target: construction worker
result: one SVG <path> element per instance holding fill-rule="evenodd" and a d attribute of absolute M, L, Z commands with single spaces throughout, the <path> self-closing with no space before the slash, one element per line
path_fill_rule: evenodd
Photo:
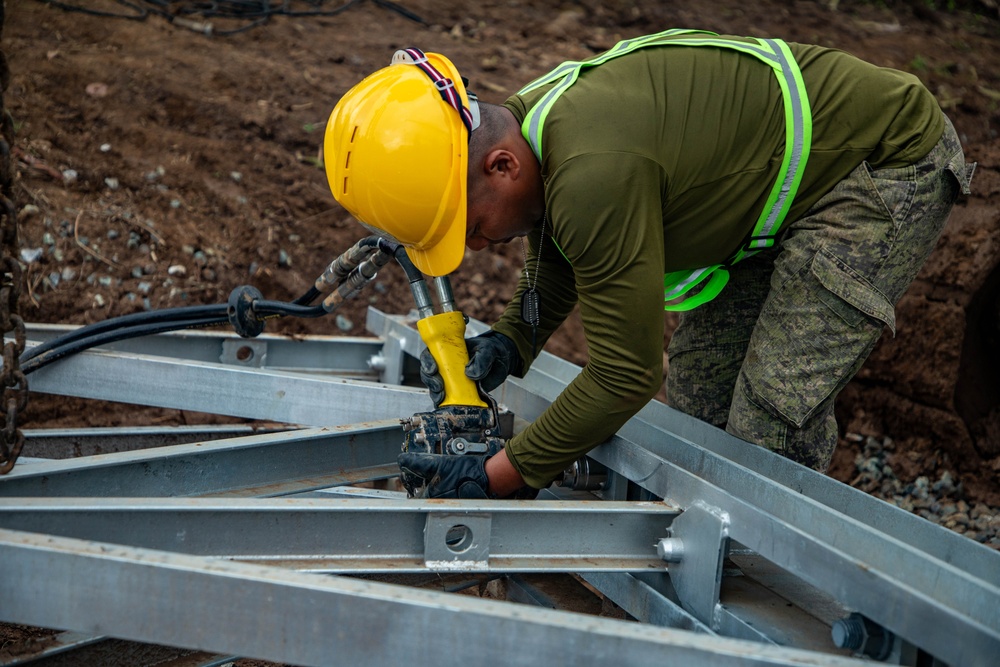
<path fill-rule="evenodd" d="M 401 454 L 400 467 L 426 480 L 430 497 L 505 497 L 524 485 L 543 489 L 570 463 L 612 435 L 659 391 L 663 375 L 664 308 L 683 313 L 669 346 L 668 401 L 674 407 L 817 470 L 826 470 L 837 442 L 834 399 L 862 365 L 887 326 L 894 333 L 894 307 L 932 251 L 959 192 L 968 193 L 971 172 L 954 129 L 926 88 L 914 76 L 869 64 L 837 50 L 766 39 L 724 37 L 700 31 L 674 30 L 624 41 L 589 61 L 565 63 L 497 106 L 478 103 L 446 57 L 410 49 L 347 93 L 335 108 L 326 134 L 327 168 L 334 195 L 356 218 L 397 238 L 423 273 L 442 275 L 457 269 L 465 251 L 526 237 L 528 250 L 516 294 L 491 331 L 467 341 L 471 359 L 465 372 L 487 390 L 526 372 L 548 338 L 578 303 L 590 357 L 583 371 L 540 416 L 494 457 Z M 423 355 L 421 375 L 438 402 L 443 388 L 432 357 Z"/>

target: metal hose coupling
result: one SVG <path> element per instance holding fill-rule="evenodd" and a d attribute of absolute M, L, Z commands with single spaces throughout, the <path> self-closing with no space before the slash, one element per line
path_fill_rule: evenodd
<path fill-rule="evenodd" d="M 340 306 L 343 302 L 357 294 L 360 290 L 374 280 L 379 270 L 393 259 L 393 255 L 379 249 L 356 267 L 322 303 L 323 307 L 327 312 L 331 312 Z"/>
<path fill-rule="evenodd" d="M 379 237 L 367 237 L 360 240 L 353 246 L 335 259 L 315 282 L 315 288 L 323 293 L 328 289 L 336 286 L 365 260 L 379 249 Z"/>

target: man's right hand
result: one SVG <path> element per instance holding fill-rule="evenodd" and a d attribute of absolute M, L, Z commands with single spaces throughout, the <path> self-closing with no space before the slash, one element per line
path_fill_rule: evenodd
<path fill-rule="evenodd" d="M 431 498 L 484 499 L 492 498 L 489 489 L 489 479 L 485 470 L 486 456 L 472 455 L 447 455 L 405 452 L 398 456 L 398 464 L 402 472 L 405 485 L 411 497 L 415 495 Z"/>
<path fill-rule="evenodd" d="M 483 334 L 466 340 L 470 360 L 465 369 L 466 375 L 479 384 L 483 391 L 491 391 L 500 385 L 510 374 L 520 372 L 522 362 L 515 343 L 505 335 L 491 330 Z M 427 387 L 436 408 L 444 399 L 444 383 L 436 362 L 428 349 L 424 349 L 420 357 L 420 378 Z"/>
<path fill-rule="evenodd" d="M 422 382 L 428 389 L 435 408 L 439 407 L 444 398 L 444 383 L 443 378 L 440 374 L 436 361 L 428 348 L 425 348 L 420 355 L 420 377 Z"/>

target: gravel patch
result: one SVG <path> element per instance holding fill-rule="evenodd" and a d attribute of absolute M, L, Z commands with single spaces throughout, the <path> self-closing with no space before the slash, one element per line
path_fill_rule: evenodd
<path fill-rule="evenodd" d="M 851 486 L 871 494 L 903 509 L 995 549 L 1000 549 L 1000 507 L 968 502 L 957 474 L 947 470 L 941 471 L 936 479 L 925 476 L 918 477 L 911 482 L 904 482 L 897 477 L 887 459 L 894 451 L 894 442 L 889 438 L 878 439 L 856 435 L 852 437 L 862 444 L 862 452 L 855 457 L 857 474 L 850 482 Z"/>

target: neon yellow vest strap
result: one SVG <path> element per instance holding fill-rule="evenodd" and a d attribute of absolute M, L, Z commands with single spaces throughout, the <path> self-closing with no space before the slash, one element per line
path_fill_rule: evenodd
<path fill-rule="evenodd" d="M 801 72 L 787 44 L 780 40 L 755 38 L 756 43 L 737 42 L 721 38 L 714 32 L 675 29 L 620 42 L 607 52 L 587 61 L 564 63 L 551 72 L 525 86 L 518 94 L 522 94 L 551 83 L 556 83 L 527 113 L 521 127 L 522 133 L 538 160 L 542 162 L 542 133 L 547 115 L 560 95 L 574 83 L 583 69 L 600 65 L 614 58 L 647 46 L 701 46 L 733 49 L 757 58 L 772 67 L 782 92 L 786 124 L 786 142 L 782 164 L 767 201 L 747 241 L 723 264 L 698 269 L 673 272 L 664 275 L 665 310 L 689 310 L 715 298 L 729 280 L 727 267 L 759 251 L 773 246 L 778 232 L 791 206 L 803 175 L 810 151 L 812 130 L 811 110 Z M 685 296 L 700 284 L 702 289 L 695 295 Z"/>

